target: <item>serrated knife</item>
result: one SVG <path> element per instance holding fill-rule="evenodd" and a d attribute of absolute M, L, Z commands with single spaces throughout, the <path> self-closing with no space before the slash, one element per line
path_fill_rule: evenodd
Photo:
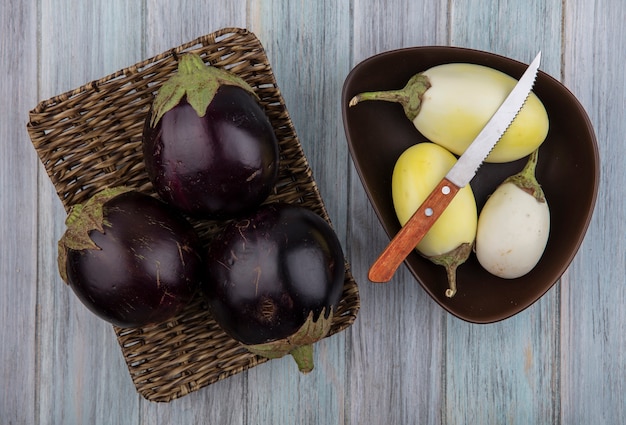
<path fill-rule="evenodd" d="M 450 203 L 460 189 L 469 183 L 475 175 L 479 167 L 508 128 L 525 102 L 533 87 L 541 59 L 540 51 L 512 90 L 485 126 L 454 165 L 421 205 L 395 236 L 370 268 L 368 277 L 372 282 L 381 283 L 388 282 L 393 276 L 397 269 L 417 245 Z"/>

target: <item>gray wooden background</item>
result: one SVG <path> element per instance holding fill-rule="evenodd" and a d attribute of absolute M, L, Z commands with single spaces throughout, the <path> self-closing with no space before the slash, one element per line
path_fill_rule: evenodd
<path fill-rule="evenodd" d="M 625 271 L 626 165 L 626 71 L 626 2 L 619 0 L 259 0 L 255 1 L 59 0 L 6 0 L 0 3 L 0 296 L 0 424 L 524 424 L 626 424 L 626 314 Z M 232 26 L 248 28 L 257 35 L 266 48 L 284 98 L 361 290 L 362 311 L 353 327 L 316 345 L 316 371 L 305 377 L 297 373 L 290 359 L 275 360 L 164 405 L 148 402 L 136 393 L 111 327 L 89 313 L 60 281 L 56 267 L 56 243 L 63 230 L 64 212 L 25 132 L 29 112 L 37 103 L 217 29 Z M 389 285 L 375 286 L 366 279 L 367 268 L 387 241 L 368 201 L 348 155 L 340 112 L 340 92 L 347 73 L 361 60 L 384 50 L 418 45 L 453 45 L 487 50 L 527 62 L 539 48 L 543 53 L 542 69 L 563 82 L 582 101 L 596 129 L 602 164 L 602 179 L 596 211 L 584 243 L 566 275 L 539 302 L 514 318 L 492 325 L 471 325 L 444 313 L 403 269 Z"/>

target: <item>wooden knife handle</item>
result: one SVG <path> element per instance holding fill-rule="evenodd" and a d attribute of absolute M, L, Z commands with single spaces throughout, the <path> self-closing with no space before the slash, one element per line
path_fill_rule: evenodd
<path fill-rule="evenodd" d="M 368 278 L 374 283 L 384 283 L 389 281 L 401 264 L 421 240 L 450 203 L 460 189 L 445 177 L 431 193 L 395 236 L 370 268 Z"/>

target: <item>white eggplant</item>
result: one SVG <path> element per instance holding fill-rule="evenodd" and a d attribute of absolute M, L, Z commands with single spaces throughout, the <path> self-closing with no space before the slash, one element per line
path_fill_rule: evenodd
<path fill-rule="evenodd" d="M 538 152 L 535 151 L 522 171 L 504 181 L 487 200 L 479 216 L 475 249 L 477 258 L 482 267 L 495 276 L 507 279 L 513 279 L 525 275 L 535 267 L 545 251 L 550 229 L 550 211 L 542 189 L 536 179 L 535 172 Z"/>
<path fill-rule="evenodd" d="M 364 100 L 380 100 L 400 103 L 403 107 L 406 115 L 420 132 L 429 140 L 444 147 L 456 155 L 461 155 L 486 124 L 518 81 L 503 72 L 485 66 L 463 63 L 451 63 L 433 67 L 412 77 L 403 89 L 397 90 L 360 93 L 351 99 L 350 107 Z M 501 163 L 513 161 L 527 156 L 541 145 L 547 136 L 549 125 L 548 115 L 544 106 L 537 96 L 531 92 L 526 102 L 510 126 L 487 158 L 487 162 Z"/>
<path fill-rule="evenodd" d="M 449 288 L 446 292 L 447 297 L 452 297 L 456 291 L 456 270 L 459 265 L 465 262 L 471 253 L 476 234 L 478 216 L 475 198 L 470 185 L 466 185 L 457 194 L 450 204 L 416 247 L 419 253 L 433 262 L 446 268 Z M 457 160 L 449 151 L 436 144 L 425 142 L 410 147 L 401 154 L 394 167 L 392 178 L 392 196 L 394 208 L 400 224 L 404 225 L 454 164 Z"/>

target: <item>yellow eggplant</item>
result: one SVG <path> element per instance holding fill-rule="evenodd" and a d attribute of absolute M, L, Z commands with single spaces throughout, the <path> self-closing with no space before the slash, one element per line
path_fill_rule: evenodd
<path fill-rule="evenodd" d="M 449 288 L 446 292 L 447 297 L 452 297 L 456 291 L 456 268 L 467 260 L 471 253 L 476 234 L 478 216 L 475 198 L 470 185 L 466 185 L 457 194 L 450 204 L 416 247 L 419 253 L 436 264 L 444 266 L 447 271 Z M 455 163 L 456 159 L 450 152 L 436 144 L 425 142 L 411 146 L 403 152 L 395 163 L 392 178 L 392 196 L 394 208 L 400 224 L 404 225 Z"/>
<path fill-rule="evenodd" d="M 451 63 L 433 67 L 412 77 L 403 89 L 397 90 L 360 93 L 351 99 L 350 107 L 364 100 L 380 100 L 400 103 L 403 107 L 406 115 L 420 132 L 430 141 L 440 145 L 457 155 L 461 155 L 486 124 L 518 81 L 502 72 L 486 66 L 463 63 Z M 486 162 L 500 163 L 513 161 L 525 157 L 537 149 L 546 138 L 549 127 L 549 119 L 544 105 L 532 91 L 526 102 L 510 126 L 487 158 Z"/>

